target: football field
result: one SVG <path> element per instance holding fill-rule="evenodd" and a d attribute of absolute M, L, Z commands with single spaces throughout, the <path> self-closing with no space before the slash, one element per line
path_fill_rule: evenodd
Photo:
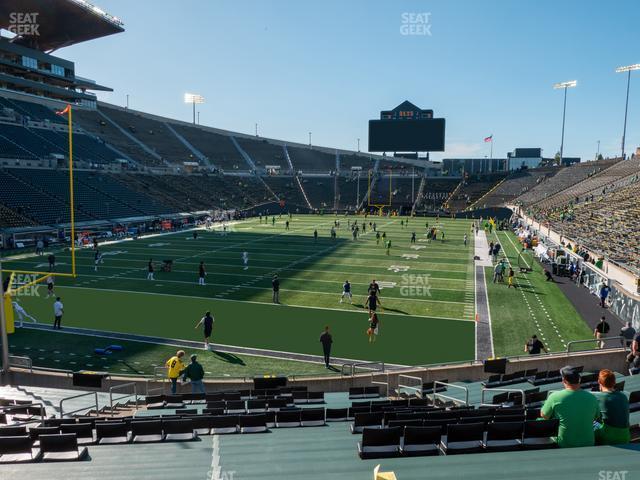
<path fill-rule="evenodd" d="M 212 341 L 219 344 L 316 355 L 322 354 L 318 338 L 325 325 L 330 326 L 334 339 L 332 354 L 336 357 L 410 365 L 473 359 L 475 348 L 475 290 L 473 270 L 473 237 L 470 233 L 471 220 L 369 216 L 293 215 L 287 231 L 285 215 L 266 221 L 256 218 L 229 224 L 226 233 L 219 224 L 211 231 L 199 230 L 197 240 L 189 230 L 100 245 L 103 260 L 94 271 L 94 252 L 90 247 L 76 252 L 78 278 L 56 278 L 56 294 L 62 297 L 65 309 L 63 325 L 107 332 L 118 332 L 174 339 L 201 340 L 201 330 L 193 328 L 207 309 L 216 316 Z M 370 345 L 367 338 L 368 316 L 364 306 L 368 285 L 374 278 L 381 286 L 380 333 L 376 342 Z M 40 286 L 37 294 L 18 298 L 26 310 L 44 324 L 52 323 L 52 298 L 46 298 L 46 286 Z M 9 259 L 3 263 L 7 269 L 46 270 L 46 256 Z M 70 253 L 57 251 L 57 272 L 70 270 Z M 272 275 L 280 276 L 280 305 L 272 304 Z M 339 303 L 345 279 L 352 283 L 353 302 Z M 356 220 L 367 229 L 356 241 L 352 238 L 350 224 Z M 392 243 L 388 255 L 382 239 L 377 242 L 372 223 Z M 198 285 L 198 265 L 203 261 L 207 272 L 206 285 Z M 155 280 L 147 280 L 147 264 L 151 258 L 156 266 Z M 438 231 L 438 240 L 427 240 L 427 224 Z M 172 272 L 159 271 L 163 260 L 173 260 Z M 249 254 L 248 269 L 243 269 L 242 252 Z M 329 230 L 339 221 L 336 238 L 332 240 Z M 410 242 L 412 233 L 416 232 L 416 243 Z M 470 241 L 463 245 L 465 233 Z"/>

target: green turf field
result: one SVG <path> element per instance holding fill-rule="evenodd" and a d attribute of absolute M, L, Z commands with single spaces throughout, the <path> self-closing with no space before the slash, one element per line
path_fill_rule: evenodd
<path fill-rule="evenodd" d="M 400 225 L 408 218 L 394 217 L 368 217 L 366 233 L 353 241 L 347 224 L 355 217 L 324 215 L 293 215 L 290 230 L 285 230 L 285 217 L 277 218 L 274 225 L 253 219 L 233 224 L 226 235 L 219 229 L 209 232 L 201 231 L 197 240 L 187 231 L 100 246 L 105 261 L 94 271 L 92 249 L 78 251 L 78 276 L 75 280 L 59 277 L 56 283 L 56 293 L 62 297 L 65 307 L 63 325 L 94 329 L 199 341 L 202 332 L 193 328 L 205 310 L 212 310 L 216 319 L 213 338 L 215 343 L 320 355 L 318 337 L 324 325 L 330 325 L 334 338 L 333 356 L 402 364 L 415 364 L 472 359 L 474 355 L 474 328 L 473 236 L 469 234 L 469 243 L 465 248 L 462 238 L 470 229 L 470 221 L 445 219 L 411 219 L 408 227 Z M 382 304 L 380 334 L 376 344 L 369 344 L 366 337 L 367 317 L 363 304 L 369 282 L 374 278 L 380 283 Z M 46 287 L 39 287 L 39 296 L 22 297 L 19 302 L 42 323 L 52 322 L 52 298 L 45 298 Z M 46 255 L 6 261 L 5 268 L 32 270 L 46 269 Z M 271 304 L 271 277 L 277 273 L 281 279 L 280 305 Z M 389 256 L 369 226 L 373 221 L 392 243 Z M 343 282 L 347 279 L 353 284 L 353 304 L 339 302 Z M 427 241 L 425 221 L 445 232 L 445 240 Z M 58 271 L 69 271 L 70 255 L 57 251 Z M 205 287 L 197 284 L 198 263 L 204 261 L 208 273 Z M 151 257 L 157 265 L 154 281 L 147 280 L 147 263 Z M 174 260 L 173 272 L 159 272 L 159 265 L 164 258 Z M 330 239 L 330 229 L 336 219 L 340 221 L 337 240 Z M 249 255 L 249 268 L 244 271 L 241 256 L 245 250 Z M 413 231 L 418 235 L 414 246 L 409 240 Z M 319 236 L 317 243 L 312 236 L 316 228 Z"/>
<path fill-rule="evenodd" d="M 545 344 L 550 351 L 565 351 L 568 341 L 592 338 L 591 331 L 571 303 L 555 283 L 546 281 L 541 264 L 530 256 L 524 256 L 524 261 L 534 269 L 529 273 L 518 273 L 518 256 L 522 248 L 513 232 L 495 231 L 487 237 L 489 241 L 498 241 L 502 246 L 502 256 L 507 258 L 516 273 L 515 288 L 508 289 L 505 276 L 505 283 L 492 283 L 493 269 L 486 266 L 485 271 L 490 307 L 495 354 L 499 356 L 514 355 L 524 355 L 524 345 L 531 335 L 536 334 Z"/>
<path fill-rule="evenodd" d="M 165 360 L 174 355 L 178 348 L 170 346 L 119 340 L 113 342 L 100 338 L 90 336 L 24 329 L 20 329 L 10 337 L 10 347 L 13 355 L 30 357 L 36 365 L 68 370 L 91 369 L 109 372 L 114 375 L 154 375 L 154 367 L 161 367 Z M 328 375 L 340 373 L 336 370 L 326 370 L 323 365 L 309 362 L 294 361 L 250 355 L 239 355 L 222 352 L 207 352 L 197 349 L 185 349 L 188 358 L 192 353 L 197 354 L 199 362 L 203 365 L 208 379 L 215 377 L 249 377 L 268 374 L 275 375 Z M 103 348 L 112 343 L 116 343 L 125 349 L 121 352 L 115 352 L 109 355 L 98 355 L 94 353 L 94 348 Z"/>

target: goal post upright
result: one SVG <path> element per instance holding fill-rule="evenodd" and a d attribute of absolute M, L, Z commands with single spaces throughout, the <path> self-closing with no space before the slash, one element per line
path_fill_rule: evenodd
<path fill-rule="evenodd" d="M 72 118 L 72 108 L 69 104 L 68 109 L 68 130 L 69 152 L 69 181 L 70 203 L 70 217 L 71 229 L 70 236 L 71 268 L 71 276 L 76 277 L 75 246 L 75 219 L 74 196 L 73 160 L 73 141 Z"/>

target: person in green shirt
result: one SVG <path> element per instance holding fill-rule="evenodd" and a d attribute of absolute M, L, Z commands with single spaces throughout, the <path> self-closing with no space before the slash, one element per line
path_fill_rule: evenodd
<path fill-rule="evenodd" d="M 556 441 L 559 447 L 564 448 L 572 447 L 593 446 L 595 441 L 593 423 L 600 415 L 600 411 L 598 401 L 592 393 L 580 389 L 580 372 L 574 367 L 566 366 L 561 369 L 562 380 L 565 390 L 551 393 L 542 407 L 541 416 L 545 419 L 559 419 L 559 429 Z"/>
<path fill-rule="evenodd" d="M 630 442 L 629 417 L 629 404 L 627 396 L 622 392 L 614 390 L 616 381 L 615 374 L 610 370 L 604 369 L 600 371 L 598 380 L 600 392 L 595 395 L 598 400 L 602 427 L 595 429 L 596 443 L 600 445 L 610 445 L 625 444 Z"/>
<path fill-rule="evenodd" d="M 205 393 L 205 388 L 203 382 L 204 370 L 201 364 L 197 360 L 197 355 L 193 354 L 190 358 L 191 362 L 185 369 L 180 372 L 183 377 L 184 382 L 189 378 L 192 388 L 192 393 Z"/>

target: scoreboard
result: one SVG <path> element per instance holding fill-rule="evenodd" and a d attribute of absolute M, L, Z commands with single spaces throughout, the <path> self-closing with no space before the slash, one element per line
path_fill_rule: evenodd
<path fill-rule="evenodd" d="M 369 152 L 423 152 L 444 151 L 445 143 L 445 118 L 434 118 L 432 110 L 423 110 L 406 101 L 392 110 L 380 112 L 380 120 L 369 120 Z"/>

